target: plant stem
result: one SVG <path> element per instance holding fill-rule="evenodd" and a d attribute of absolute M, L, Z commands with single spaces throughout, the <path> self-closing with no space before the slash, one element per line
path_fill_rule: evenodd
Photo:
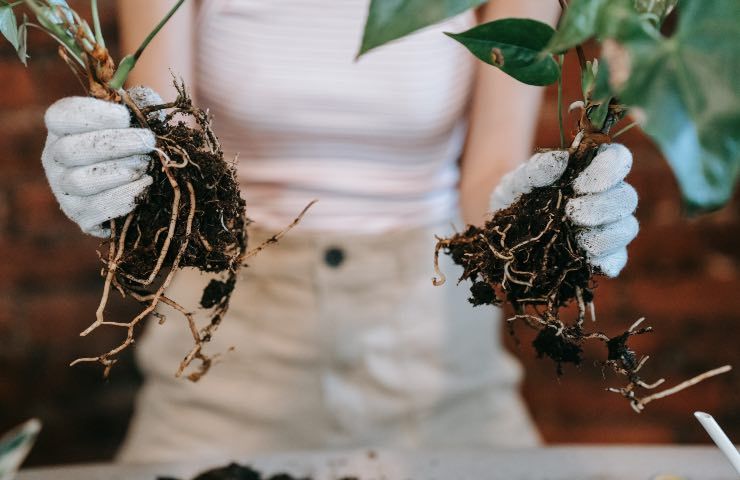
<path fill-rule="evenodd" d="M 565 147 L 565 135 L 563 125 L 563 72 L 564 54 L 560 54 L 558 57 L 558 61 L 560 69 L 560 74 L 558 78 L 557 94 L 558 96 L 557 100 L 558 110 L 558 121 L 560 137 L 560 147 L 561 149 Z"/>
<path fill-rule="evenodd" d="M 105 42 L 103 37 L 101 28 L 100 23 L 97 0 L 91 0 L 91 4 L 92 16 L 94 28 L 96 43 L 101 46 L 105 48 Z"/>
<path fill-rule="evenodd" d="M 580 44 L 575 47 L 578 56 L 581 72 L 585 71 L 586 67 L 586 61 L 584 52 L 582 47 Z M 568 7 L 566 0 L 558 0 L 560 5 L 564 13 Z"/>
<path fill-rule="evenodd" d="M 129 74 L 142 54 L 149 44 L 184 2 L 186 0 L 179 0 L 170 10 L 167 14 L 155 27 L 144 40 L 134 54 L 128 55 L 122 59 L 113 77 L 107 85 L 112 89 L 117 90 L 122 88 Z"/>
<path fill-rule="evenodd" d="M 179 8 L 183 4 L 185 0 L 179 0 L 171 9 L 167 14 L 148 35 L 134 54 L 134 58 L 137 60 L 152 40 L 159 32 Z"/>
<path fill-rule="evenodd" d="M 625 133 L 636 126 L 638 126 L 638 122 L 633 122 L 618 131 L 613 135 L 610 137 L 613 139 Z"/>
<path fill-rule="evenodd" d="M 580 68 L 581 72 L 585 71 L 587 67 L 585 55 L 582 47 L 580 44 L 575 47 L 578 56 Z"/>
<path fill-rule="evenodd" d="M 84 65 L 82 57 L 82 53 L 79 48 L 75 43 L 73 38 L 70 37 L 64 29 L 57 24 L 47 18 L 46 15 L 49 11 L 48 8 L 38 4 L 35 0 L 23 0 L 28 7 L 36 16 L 41 28 L 47 32 L 66 48 L 71 55 L 81 64 Z"/>

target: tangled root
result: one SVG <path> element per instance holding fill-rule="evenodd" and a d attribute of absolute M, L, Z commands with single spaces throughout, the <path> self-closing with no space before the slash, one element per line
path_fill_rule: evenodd
<path fill-rule="evenodd" d="M 103 325 L 126 328 L 126 337 L 118 346 L 99 356 L 78 359 L 72 363 L 95 362 L 102 364 L 107 377 L 119 353 L 134 342 L 135 330 L 150 314 L 165 322 L 165 316 L 156 310 L 161 302 L 183 315 L 193 338 L 193 347 L 184 357 L 176 373 L 179 378 L 195 359 L 201 363 L 187 378 L 196 382 L 207 371 L 216 359 L 203 353 L 203 345 L 208 342 L 226 313 L 239 270 L 247 253 L 247 243 L 245 202 L 240 196 L 234 165 L 226 162 L 207 113 L 194 106 L 183 85 L 176 83 L 178 98 L 171 103 L 139 109 L 124 92 L 118 92 L 141 126 L 151 129 L 156 134 L 157 144 L 148 173 L 153 179 L 152 185 L 138 201 L 136 209 L 125 217 L 111 220 L 108 225 L 112 234 L 103 245 L 105 253 L 99 252 L 103 267 L 104 287 L 95 322 L 80 334 L 84 337 Z M 199 329 L 191 313 L 164 294 L 176 271 L 183 267 L 194 267 L 205 272 L 220 273 L 222 278 L 212 280 L 204 291 L 200 306 L 210 310 L 209 324 Z M 104 314 L 110 293 L 114 287 L 123 297 L 130 296 L 145 307 L 129 323 L 106 321 Z"/>
<path fill-rule="evenodd" d="M 193 338 L 193 347 L 184 357 L 176 374 L 180 378 L 195 359 L 201 362 L 187 377 L 194 382 L 207 372 L 217 358 L 203 354 L 203 345 L 208 342 L 227 311 L 238 273 L 245 259 L 278 239 L 298 222 L 305 211 L 285 230 L 250 252 L 246 252 L 248 219 L 245 213 L 245 201 L 241 198 L 234 165 L 225 161 L 219 142 L 213 131 L 208 113 L 194 106 L 182 82 L 174 81 L 178 96 L 174 102 L 139 108 L 125 91 L 112 87 L 116 64 L 107 50 L 77 13 L 65 6 L 51 6 L 59 21 L 54 24 L 79 50 L 81 58 L 71 58 L 64 46 L 59 46 L 59 53 L 91 97 L 125 104 L 131 112 L 133 121 L 155 133 L 157 141 L 148 172 L 154 182 L 138 200 L 136 208 L 127 216 L 110 220 L 105 226 L 112 234 L 101 246 L 100 256 L 104 286 L 95 321 L 80 334 L 84 337 L 104 325 L 126 329 L 126 337 L 118 346 L 99 356 L 76 359 L 71 365 L 88 362 L 101 363 L 107 376 L 120 353 L 134 342 L 136 328 L 150 315 L 164 322 L 166 317 L 156 308 L 163 303 L 183 315 Z M 209 323 L 199 329 L 192 314 L 165 293 L 176 271 L 183 267 L 194 267 L 201 271 L 219 274 L 203 291 L 200 306 L 209 311 Z M 105 319 L 104 313 L 112 289 L 141 303 L 144 309 L 129 322 L 114 322 Z M 130 60 L 136 59 L 146 45 L 148 39 Z"/>
<path fill-rule="evenodd" d="M 626 345 L 631 336 L 652 332 L 652 327 L 639 328 L 642 318 L 624 332 L 612 337 L 600 332 L 588 332 L 584 325 L 588 310 L 595 322 L 593 306 L 595 277 L 599 272 L 594 270 L 577 241 L 578 228 L 568 221 L 565 210 L 566 202 L 573 196 L 572 181 L 591 161 L 599 144 L 610 140 L 601 133 L 594 135 L 582 132 L 571 149 L 569 164 L 561 179 L 552 185 L 534 189 L 507 208 L 497 212 L 482 227 L 468 226 L 465 231 L 446 238 L 438 238 L 434 253 L 435 277 L 433 283 L 441 286 L 446 278 L 437 265 L 440 251 L 450 256 L 455 263 L 464 269 L 459 281 L 471 280 L 469 301 L 475 306 L 511 304 L 515 313 L 507 322 L 511 333 L 515 335 L 514 324 L 520 322 L 538 332 L 533 342 L 538 357 L 548 357 L 555 362 L 558 376 L 563 373 L 562 366 L 567 363 L 578 365 L 582 363 L 583 343 L 588 340 L 602 341 L 608 352 L 602 364 L 628 379 L 627 386 L 607 389 L 626 397 L 635 411 L 640 413 L 649 402 L 675 393 L 702 380 L 729 370 L 729 365 L 710 371 L 668 390 L 643 397 L 638 396 L 639 389 L 655 389 L 663 380 L 651 383 L 643 381 L 638 374 L 649 357 L 640 357 Z M 559 314 L 560 308 L 574 303 L 578 306 L 577 317 L 567 323 Z"/>

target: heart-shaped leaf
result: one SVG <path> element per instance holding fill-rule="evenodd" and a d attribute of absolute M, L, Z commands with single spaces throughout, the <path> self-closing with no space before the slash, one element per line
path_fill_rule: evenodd
<path fill-rule="evenodd" d="M 698 0 L 684 0 L 680 3 L 679 21 L 674 35 L 668 38 L 657 35 L 647 35 L 633 29 L 618 33 L 617 39 L 628 51 L 629 76 L 625 85 L 619 93 L 622 101 L 629 105 L 638 107 L 644 112 L 645 120 L 642 127 L 659 145 L 676 175 L 687 206 L 694 210 L 707 210 L 719 207 L 729 200 L 740 171 L 740 74 L 734 39 L 740 38 L 740 19 L 736 2 L 709 2 Z"/>
<path fill-rule="evenodd" d="M 359 56 L 374 48 L 423 28 L 459 14 L 465 11 L 483 4 L 487 0 L 371 0 L 361 46 L 358 55 Z"/>
<path fill-rule="evenodd" d="M 532 85 L 547 85 L 557 81 L 561 72 L 556 61 L 550 56 L 541 53 L 552 37 L 554 30 L 548 25 L 538 21 L 528 19 L 508 18 L 483 24 L 458 34 L 446 33 L 462 44 L 481 60 L 500 69 L 520 81 Z"/>

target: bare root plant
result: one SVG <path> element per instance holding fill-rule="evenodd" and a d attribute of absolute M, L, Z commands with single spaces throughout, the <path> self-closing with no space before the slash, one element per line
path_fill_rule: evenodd
<path fill-rule="evenodd" d="M 140 125 L 154 131 L 157 139 L 156 158 L 149 169 L 154 181 L 137 208 L 123 219 L 109 221 L 111 236 L 107 241 L 107 255 L 102 255 L 104 283 L 102 298 L 96 313 L 96 321 L 80 334 L 86 336 L 103 325 L 126 328 L 126 337 L 118 346 L 99 356 L 79 359 L 72 363 L 95 362 L 102 364 L 107 375 L 120 352 L 133 343 L 137 326 L 152 314 L 164 323 L 166 317 L 157 309 L 160 304 L 166 305 L 183 315 L 193 338 L 193 346 L 183 359 L 176 373 L 179 378 L 195 359 L 201 363 L 187 378 L 196 381 L 211 367 L 214 358 L 203 353 L 203 347 L 210 339 L 226 312 L 247 245 L 245 202 L 240 198 L 233 165 L 227 164 L 206 112 L 194 107 L 183 85 L 176 84 L 179 94 L 175 102 L 139 109 L 125 92 L 121 92 L 122 99 L 132 112 Z M 165 293 L 176 271 L 183 267 L 194 267 L 207 272 L 220 272 L 225 278 L 212 280 L 205 290 L 200 307 L 211 309 L 209 324 L 199 329 L 193 315 Z M 112 288 L 138 301 L 145 307 L 131 321 L 124 323 L 105 320 L 104 313 Z"/>
<path fill-rule="evenodd" d="M 115 347 L 100 355 L 76 359 L 72 364 L 100 363 L 107 377 L 121 352 L 134 343 L 138 327 L 148 318 L 155 317 L 162 323 L 167 320 L 160 307 L 165 306 L 182 315 L 192 337 L 193 345 L 184 356 L 176 372 L 177 378 L 193 367 L 186 377 L 195 382 L 210 369 L 219 355 L 206 355 L 204 349 L 226 314 L 239 272 L 245 260 L 276 241 L 299 221 L 306 210 L 287 228 L 250 252 L 247 251 L 247 226 L 246 205 L 240 194 L 234 163 L 226 161 L 208 113 L 194 105 L 183 83 L 174 80 L 178 95 L 174 101 L 157 105 L 138 105 L 122 87 L 146 47 L 185 0 L 178 0 L 132 55 L 125 56 L 117 65 L 107 50 L 101 29 L 96 0 L 91 0 L 93 28 L 62 0 L 23 0 L 2 7 L 5 19 L 14 19 L 13 8 L 23 4 L 35 17 L 38 23 L 33 23 L 24 13 L 22 25 L 5 21 L 2 34 L 15 46 L 22 61 L 26 61 L 26 32 L 28 27 L 39 28 L 59 42 L 59 54 L 71 69 L 89 95 L 99 99 L 123 104 L 130 110 L 133 124 L 152 131 L 156 137 L 156 144 L 147 172 L 153 179 L 152 184 L 137 200 L 135 209 L 125 217 L 111 219 L 102 226 L 111 232 L 99 250 L 104 286 L 95 321 L 80 334 L 86 336 L 103 327 L 116 327 L 126 331 L 125 338 Z M 200 307 L 207 312 L 207 325 L 198 326 L 193 314 L 166 293 L 177 270 L 186 266 L 216 275 L 203 290 Z M 142 310 L 129 322 L 113 321 L 104 316 L 113 290 L 140 303 Z"/>
<path fill-rule="evenodd" d="M 454 262 L 464 268 L 459 281 L 471 280 L 470 301 L 473 305 L 501 305 L 506 301 L 513 307 L 514 315 L 506 321 L 513 335 L 516 322 L 538 331 L 533 344 L 539 357 L 547 356 L 556 363 L 558 376 L 563 373 L 562 365 L 568 363 L 579 365 L 583 359 L 583 344 L 587 341 L 599 341 L 606 347 L 606 358 L 600 363 L 628 380 L 625 386 L 607 390 L 624 395 L 638 414 L 650 402 L 676 393 L 707 378 L 729 371 L 729 366 L 714 369 L 669 389 L 653 394 L 640 393 L 654 389 L 663 383 L 663 379 L 651 383 L 643 380 L 639 374 L 649 357 L 637 355 L 627 344 L 631 337 L 654 331 L 651 327 L 639 327 L 644 319 L 640 319 L 623 333 L 613 336 L 586 328 L 586 318 L 589 313 L 592 320 L 596 320 L 593 305 L 596 270 L 587 262 L 587 254 L 580 247 L 576 239 L 577 228 L 566 218 L 565 205 L 573 195 L 572 182 L 593 158 L 599 145 L 612 141 L 607 131 L 622 115 L 619 105 L 612 105 L 603 129 L 597 130 L 591 126 L 585 111 L 580 120 L 580 130 L 569 150 L 569 163 L 563 176 L 553 185 L 537 188 L 522 196 L 509 207 L 495 213 L 483 227 L 468 226 L 465 231 L 446 238 L 438 238 L 434 254 L 435 273 L 434 284 L 441 285 L 446 280 L 438 265 L 440 251 L 450 255 Z M 577 316 L 571 321 L 566 321 L 560 314 L 560 309 L 573 303 L 577 304 Z"/>
<path fill-rule="evenodd" d="M 167 318 L 157 307 L 162 303 L 184 316 L 194 344 L 181 362 L 175 376 L 180 378 L 196 359 L 200 364 L 186 377 L 192 381 L 200 380 L 220 355 L 206 355 L 203 350 L 226 314 L 239 271 L 246 261 L 270 244 L 277 243 L 284 234 L 298 224 L 313 202 L 308 205 L 290 225 L 251 250 L 247 251 L 245 204 L 240 197 L 233 164 L 226 164 L 217 138 L 213 132 L 208 114 L 194 106 L 182 83 L 176 84 L 179 95 L 174 102 L 139 109 L 125 92 L 121 96 L 141 125 L 154 130 L 157 140 L 156 159 L 149 171 L 155 180 L 137 209 L 127 216 L 110 222 L 111 236 L 108 240 L 107 257 L 101 256 L 105 281 L 101 301 L 96 313 L 96 321 L 80 335 L 86 335 L 104 325 L 126 328 L 126 337 L 118 346 L 99 356 L 79 359 L 72 363 L 97 362 L 103 365 L 107 374 L 120 352 L 134 342 L 135 330 L 148 316 L 155 316 L 163 324 Z M 209 310 L 209 322 L 199 329 L 193 314 L 167 295 L 166 291 L 176 271 L 183 267 L 195 267 L 202 271 L 219 273 L 221 277 L 210 281 L 203 292 L 199 307 Z M 129 295 L 143 305 L 143 310 L 128 323 L 105 321 L 104 312 L 112 286 L 124 296 Z"/>

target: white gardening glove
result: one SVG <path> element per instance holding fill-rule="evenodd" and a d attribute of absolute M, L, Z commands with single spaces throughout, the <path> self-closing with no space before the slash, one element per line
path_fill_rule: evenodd
<path fill-rule="evenodd" d="M 101 225 L 106 221 L 126 215 L 134 209 L 136 200 L 152 182 L 152 178 L 145 174 L 150 161 L 148 154 L 153 151 L 156 142 L 154 134 L 149 129 L 131 128 L 131 114 L 125 106 L 88 97 L 67 97 L 56 102 L 46 111 L 45 118 L 48 134 L 42 157 L 42 163 L 52 190 L 63 212 L 87 233 L 99 237 L 107 237 L 111 233 Z M 161 98 L 151 90 L 140 86 L 128 92 L 140 107 L 161 102 Z"/>
<path fill-rule="evenodd" d="M 616 277 L 628 261 L 626 247 L 635 237 L 639 229 L 637 220 L 633 214 L 637 206 L 637 193 L 624 179 L 631 169 L 632 156 L 629 150 L 621 144 L 603 144 L 599 149 L 591 164 L 583 170 L 573 182 L 575 197 L 570 199 L 566 205 L 567 218 L 574 224 L 584 228 L 577 233 L 578 244 L 586 251 L 590 264 L 608 277 Z M 522 194 L 530 192 L 533 188 L 550 185 L 561 177 L 567 166 L 568 151 L 557 150 L 534 154 L 527 162 L 505 175 L 492 194 L 491 207 L 493 211 L 508 207 Z"/>

